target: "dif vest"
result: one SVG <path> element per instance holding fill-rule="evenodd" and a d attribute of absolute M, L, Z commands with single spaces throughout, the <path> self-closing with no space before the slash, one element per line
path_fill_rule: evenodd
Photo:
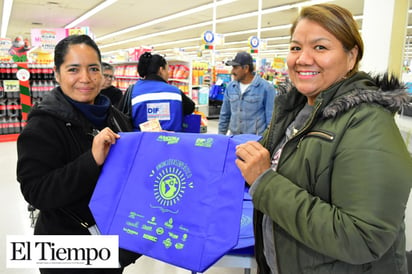
<path fill-rule="evenodd" d="M 161 81 L 153 80 L 140 80 L 133 86 L 132 97 L 132 115 L 134 127 L 136 131 L 140 131 L 139 124 L 143 123 L 149 120 L 158 119 L 162 128 L 162 129 L 172 131 L 182 131 L 183 113 L 182 98 L 181 91 L 176 87 Z"/>

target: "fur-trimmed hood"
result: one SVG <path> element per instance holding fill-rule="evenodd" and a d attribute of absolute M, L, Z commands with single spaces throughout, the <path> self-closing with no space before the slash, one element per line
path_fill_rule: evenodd
<path fill-rule="evenodd" d="M 393 113 L 399 111 L 403 105 L 408 103 L 410 99 L 407 90 L 406 85 L 397 78 L 386 73 L 382 75 L 371 76 L 363 72 L 358 72 L 357 74 L 334 85 L 326 91 L 322 93 L 318 96 L 329 102 L 322 111 L 322 116 L 325 118 L 333 118 L 360 104 L 367 103 L 380 105 Z M 278 94 L 283 94 L 293 91 L 298 92 L 291 83 L 288 83 L 278 88 Z"/>
<path fill-rule="evenodd" d="M 323 111 L 323 116 L 326 118 L 333 118 L 339 113 L 343 112 L 355 106 L 365 103 L 377 104 L 382 106 L 395 114 L 404 104 L 408 103 L 409 99 L 408 93 L 406 91 L 406 86 L 395 77 L 391 77 L 387 74 L 374 76 L 372 79 L 376 87 L 355 87 L 352 91 L 332 101 Z"/>

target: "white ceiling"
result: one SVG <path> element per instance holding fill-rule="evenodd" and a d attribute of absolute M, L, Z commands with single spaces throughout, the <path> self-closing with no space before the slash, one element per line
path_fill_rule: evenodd
<path fill-rule="evenodd" d="M 154 0 L 150 1 L 136 0 L 119 0 L 107 8 L 82 22 L 77 26 L 89 26 L 101 48 L 102 53 L 142 46 L 154 46 L 154 50 L 168 54 L 167 49 L 183 48 L 187 52 L 198 52 L 201 42 L 200 36 L 204 31 L 213 29 L 213 9 L 209 8 L 205 10 L 162 22 L 153 24 L 154 20 L 161 19 L 171 15 L 203 5 L 212 4 L 214 0 Z M 95 0 L 56 0 L 52 1 L 42 0 L 14 0 L 7 36 L 11 38 L 21 35 L 25 38 L 29 38 L 31 28 L 62 28 L 91 9 L 105 1 Z M 219 6 L 216 11 L 216 33 L 224 34 L 226 46 L 218 46 L 216 50 L 222 53 L 226 52 L 232 55 L 241 48 L 247 49 L 247 41 L 250 36 L 257 36 L 256 30 L 258 26 L 258 0 L 236 0 L 229 4 Z M 290 24 L 297 15 L 298 8 L 277 12 L 268 12 L 261 17 L 261 39 L 268 39 L 268 50 L 284 50 L 288 42 L 289 28 L 285 28 L 277 30 L 267 30 L 267 28 Z M 364 0 L 337 0 L 332 2 L 347 8 L 356 16 L 362 16 Z M 275 7 L 304 2 L 308 2 L 303 0 L 262 0 L 262 10 L 266 12 Z M 148 26 L 106 39 L 101 39 L 105 36 L 117 31 L 147 23 Z M 240 14 L 250 15 L 241 19 L 222 22 L 225 18 Z M 250 33 L 239 35 L 233 35 L 235 32 L 250 30 Z M 192 26 L 186 30 L 177 32 L 172 29 Z M 191 42 L 179 42 L 185 39 L 191 39 Z M 271 57 L 276 55 L 276 51 L 270 53 Z M 357 20 L 361 28 L 362 20 Z M 412 35 L 412 30 L 408 30 L 408 35 Z M 178 42 L 162 45 L 162 44 L 174 41 Z M 119 45 L 109 45 L 119 41 Z M 409 18 L 409 25 L 412 25 L 412 20 Z M 125 43 L 121 42 L 133 39 Z M 278 40 L 272 39 L 278 37 Z"/>

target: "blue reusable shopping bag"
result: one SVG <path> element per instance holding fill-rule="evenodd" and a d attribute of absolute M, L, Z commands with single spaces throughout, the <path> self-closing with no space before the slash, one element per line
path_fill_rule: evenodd
<path fill-rule="evenodd" d="M 186 115 L 183 117 L 182 132 L 193 133 L 200 133 L 201 125 L 201 115 L 199 114 L 188 114 L 190 115 Z"/>
<path fill-rule="evenodd" d="M 248 192 L 250 187 L 245 187 L 243 202 L 241 221 L 240 226 L 239 239 L 237 245 L 228 253 L 230 254 L 254 255 L 254 246 L 255 240 L 254 242 L 253 221 L 253 207 L 252 198 Z"/>
<path fill-rule="evenodd" d="M 235 163 L 235 147 L 239 142 L 228 136 L 213 134 L 154 132 L 135 132 L 131 133 L 121 133 L 121 137 L 111 149 L 102 171 L 89 205 L 101 233 L 119 235 L 119 243 L 120 247 L 196 272 L 203 272 L 235 246 L 238 241 L 244 193 L 244 181 Z"/>

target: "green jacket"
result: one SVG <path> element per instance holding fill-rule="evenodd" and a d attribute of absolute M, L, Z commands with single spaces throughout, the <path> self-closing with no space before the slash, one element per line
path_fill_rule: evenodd
<path fill-rule="evenodd" d="M 253 194 L 255 230 L 255 250 L 260 274 L 270 273 L 263 254 L 261 219 L 264 213 L 274 221 L 274 235 L 279 273 L 284 274 L 318 273 L 379 273 L 386 274 L 407 273 L 405 254 L 405 233 L 404 216 L 412 180 L 412 161 L 394 119 L 394 114 L 407 100 L 407 94 L 397 80 L 377 77 L 373 79 L 362 71 L 336 84 L 318 95 L 312 115 L 298 133 L 285 144 L 276 172 L 270 169 L 261 176 Z M 277 97 L 271 124 L 261 143 L 273 154 L 276 146 L 283 138 L 286 129 L 306 102 L 306 98 L 292 87 L 288 92 Z"/>

